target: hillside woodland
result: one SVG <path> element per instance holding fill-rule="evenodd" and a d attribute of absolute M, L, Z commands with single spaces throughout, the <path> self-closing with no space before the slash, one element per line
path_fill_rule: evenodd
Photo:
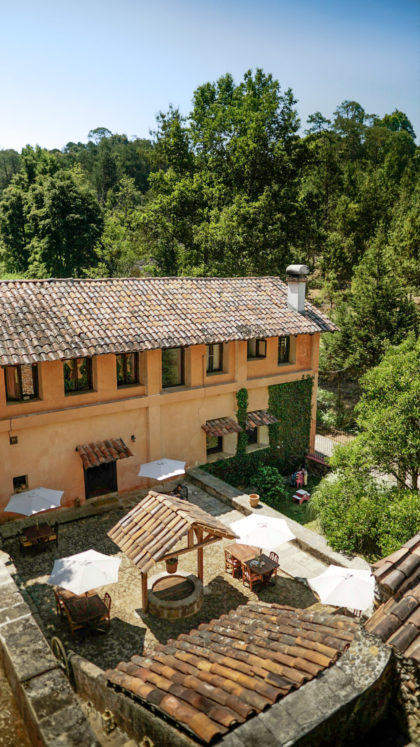
<path fill-rule="evenodd" d="M 420 287 L 419 153 L 413 128 L 406 114 L 396 110 L 382 117 L 366 112 L 358 102 L 344 100 L 329 120 L 319 111 L 310 116 L 302 134 L 294 92 L 282 89 L 273 77 L 259 69 L 247 72 L 238 84 L 228 73 L 215 82 L 202 85 L 193 93 L 191 111 L 185 116 L 176 108 L 160 113 L 150 139 L 129 138 L 100 127 L 89 132 L 87 142 L 68 143 L 60 151 L 28 146 L 20 152 L 0 150 L 0 261 L 4 277 L 46 277 L 140 275 L 283 275 L 288 262 L 304 262 L 311 268 L 311 299 L 324 305 L 340 326 L 340 334 L 327 336 L 321 354 L 321 369 L 340 382 L 355 379 L 380 361 L 388 344 L 400 344 L 410 331 L 417 329 L 418 318 L 413 300 Z M 327 392 L 323 411 L 340 426 L 340 414 L 332 416 Z"/>

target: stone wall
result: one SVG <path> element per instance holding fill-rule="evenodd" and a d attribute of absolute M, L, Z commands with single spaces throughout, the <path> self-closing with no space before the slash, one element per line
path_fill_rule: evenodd
<path fill-rule="evenodd" d="M 99 745 L 83 713 L 78 699 L 61 669 L 49 646 L 10 574 L 15 570 L 10 561 L 9 556 L 0 551 L 0 659 L 12 688 L 20 712 L 24 720 L 33 747 L 92 747 Z"/>
<path fill-rule="evenodd" d="M 394 650 L 394 655 L 396 675 L 396 689 L 397 695 L 393 710 L 401 731 L 408 735 L 415 744 L 420 744 L 420 667 L 412 660 L 403 657 Z"/>

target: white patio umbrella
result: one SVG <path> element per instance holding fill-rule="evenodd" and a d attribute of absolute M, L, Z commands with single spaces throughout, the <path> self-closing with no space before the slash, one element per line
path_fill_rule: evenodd
<path fill-rule="evenodd" d="M 330 565 L 325 571 L 318 576 L 308 580 L 309 585 L 318 595 L 322 603 L 340 607 L 347 607 L 362 611 L 373 605 L 374 596 L 375 580 L 369 570 L 344 568 L 339 566 Z"/>
<path fill-rule="evenodd" d="M 180 461 L 164 458 L 147 463 L 143 464 L 142 463 L 138 476 L 152 478 L 161 481 L 163 481 L 185 473 L 185 461 Z"/>
<path fill-rule="evenodd" d="M 61 505 L 62 491 L 41 487 L 22 492 L 12 495 L 4 511 L 17 513 L 29 516 L 40 512 L 59 507 Z"/>
<path fill-rule="evenodd" d="M 231 524 L 231 528 L 239 537 L 239 542 L 256 546 L 269 551 L 273 550 L 285 542 L 294 539 L 295 537 L 285 520 L 269 516 L 257 515 L 254 513 Z"/>
<path fill-rule="evenodd" d="M 92 589 L 105 585 L 118 582 L 118 572 L 121 561 L 121 558 L 113 557 L 100 553 L 91 549 L 71 556 L 55 560 L 52 572 L 46 582 L 52 585 L 59 586 L 72 592 L 77 595 L 87 592 Z"/>

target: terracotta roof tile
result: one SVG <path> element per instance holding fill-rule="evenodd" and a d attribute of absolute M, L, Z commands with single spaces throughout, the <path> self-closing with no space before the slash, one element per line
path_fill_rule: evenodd
<path fill-rule="evenodd" d="M 404 544 L 404 546 L 389 556 L 374 564 L 374 574 L 380 589 L 394 594 L 385 603 L 380 606 L 366 624 L 366 629 L 378 635 L 382 640 L 395 648 L 405 656 L 420 661 L 420 532 Z"/>
<path fill-rule="evenodd" d="M 108 535 L 142 572 L 148 572 L 152 566 L 167 554 L 181 538 L 188 534 L 189 529 L 202 528 L 214 537 L 234 539 L 238 537 L 231 529 L 196 505 L 188 501 L 171 496 L 150 491 L 146 498 L 136 506 L 108 532 Z"/>
<path fill-rule="evenodd" d="M 210 436 L 219 437 L 229 434 L 229 433 L 242 432 L 241 426 L 233 418 L 226 417 L 220 418 L 206 421 L 206 423 L 201 426 L 204 431 Z"/>
<path fill-rule="evenodd" d="M 132 453 L 121 438 L 117 439 L 110 439 L 103 441 L 93 442 L 76 446 L 76 451 L 78 451 L 82 460 L 84 469 L 99 466 L 104 463 L 108 463 L 133 456 Z"/>
<path fill-rule="evenodd" d="M 251 430 L 257 427 L 263 426 L 267 426 L 278 422 L 277 418 L 266 410 L 259 410 L 251 412 L 247 413 L 246 426 L 246 430 Z"/>
<path fill-rule="evenodd" d="M 401 548 L 390 555 L 376 562 L 373 566 L 373 573 L 381 590 L 393 594 L 400 590 L 405 591 L 416 586 L 420 581 L 420 532 L 404 544 Z"/>
<path fill-rule="evenodd" d="M 0 365 L 21 364 L 50 360 L 182 346 L 186 346 L 283 335 L 311 334 L 337 330 L 336 326 L 320 311 L 306 301 L 304 314 L 287 307 L 287 286 L 278 277 L 240 278 L 175 278 L 56 279 L 33 281 L 0 281 Z"/>
<path fill-rule="evenodd" d="M 153 704 L 164 717 L 169 717 L 193 736 L 207 743 L 265 709 L 333 664 L 352 640 L 358 626 L 358 622 L 336 615 L 317 615 L 303 610 L 257 602 L 250 602 L 219 618 L 181 635 L 164 645 L 158 644 L 153 652 L 132 656 L 131 662 L 121 662 L 116 668 L 105 673 L 110 684 L 139 699 L 143 705 Z M 339 647 L 324 642 L 337 637 Z M 289 631 L 285 640 L 284 628 Z"/>

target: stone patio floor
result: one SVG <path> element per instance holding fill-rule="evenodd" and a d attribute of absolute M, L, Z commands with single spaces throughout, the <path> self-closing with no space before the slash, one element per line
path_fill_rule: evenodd
<path fill-rule="evenodd" d="M 202 608 L 197 614 L 187 619 L 175 622 L 163 621 L 141 611 L 141 573 L 107 536 L 108 530 L 138 502 L 135 498 L 125 499 L 121 497 L 121 507 L 101 514 L 60 525 L 59 546 L 31 555 L 20 555 L 17 539 L 8 540 L 4 550 L 12 556 L 16 570 L 15 581 L 28 600 L 47 639 L 57 636 L 61 639 L 67 651 L 73 650 L 103 669 L 115 667 L 120 660 L 128 661 L 134 653 L 142 652 L 192 629 L 231 610 L 253 598 L 304 608 L 319 604 L 310 589 L 293 577 L 312 577 L 323 571 L 326 565 L 297 547 L 294 542 L 285 543 L 277 549 L 281 569 L 275 583 L 256 593 L 245 587 L 240 579 L 234 579 L 224 572 L 224 548 L 231 540 L 223 540 L 204 549 L 204 600 Z M 112 599 L 110 630 L 106 634 L 87 631 L 77 631 L 73 640 L 70 635 L 66 620 L 57 616 L 52 588 L 46 581 L 52 569 L 54 559 L 77 553 L 90 548 L 111 555 L 118 555 L 122 558 L 118 583 L 98 589 L 101 596 L 108 590 Z M 194 485 L 188 483 L 190 500 L 228 525 L 244 516 L 238 512 Z M 193 552 L 179 557 L 179 571 L 197 572 L 197 553 Z M 158 563 L 150 576 L 165 570 L 164 563 Z M 185 545 L 185 538 L 179 545 Z"/>

